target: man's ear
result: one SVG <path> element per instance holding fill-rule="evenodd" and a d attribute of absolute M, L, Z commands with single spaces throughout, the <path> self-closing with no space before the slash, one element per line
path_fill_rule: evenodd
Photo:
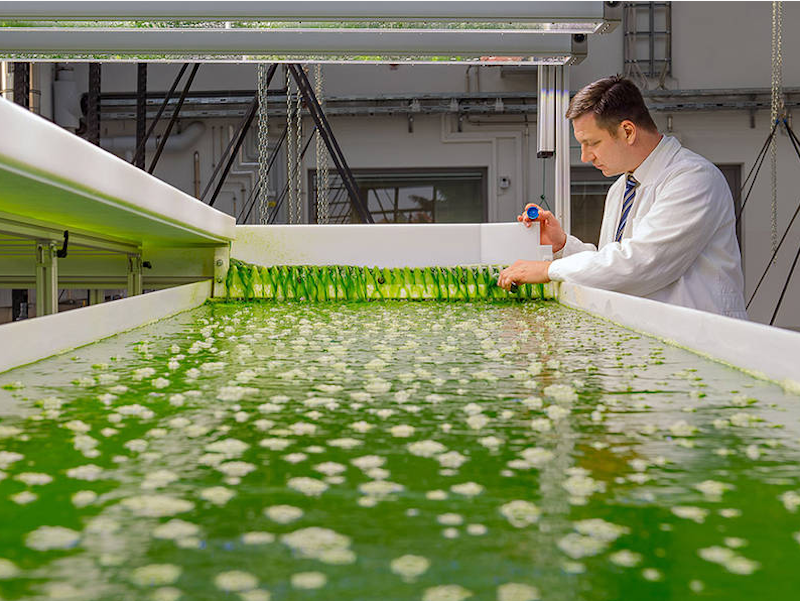
<path fill-rule="evenodd" d="M 624 139 L 630 146 L 635 142 L 637 134 L 637 127 L 632 121 L 628 120 L 623 120 L 620 125 L 620 129 Z"/>

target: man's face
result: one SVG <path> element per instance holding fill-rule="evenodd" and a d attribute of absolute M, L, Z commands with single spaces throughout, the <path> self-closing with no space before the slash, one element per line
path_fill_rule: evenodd
<path fill-rule="evenodd" d="M 581 159 L 585 164 L 590 162 L 606 176 L 618 175 L 630 170 L 632 160 L 630 142 L 630 137 L 620 124 L 615 137 L 608 130 L 598 125 L 594 114 L 586 113 L 572 120 L 575 137 L 581 147 Z"/>

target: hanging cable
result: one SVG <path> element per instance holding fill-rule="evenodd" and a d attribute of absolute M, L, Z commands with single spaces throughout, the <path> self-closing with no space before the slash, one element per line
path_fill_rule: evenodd
<path fill-rule="evenodd" d="M 772 69 L 771 78 L 771 120 L 773 124 L 784 117 L 785 112 L 782 95 L 782 1 L 772 1 L 772 46 L 771 65 Z M 774 136 L 770 144 L 771 159 L 772 194 L 771 201 L 771 237 L 773 253 L 777 248 L 777 141 Z"/>
<path fill-rule="evenodd" d="M 770 321 L 770 325 L 774 325 L 778 312 L 782 303 L 789 284 L 790 284 L 794 270 L 795 270 L 797 263 L 800 258 L 800 245 L 798 248 L 788 275 L 783 287 L 778 301 Z"/>
<path fill-rule="evenodd" d="M 317 223 L 325 224 L 329 222 L 328 160 L 327 149 L 321 134 L 318 130 L 315 135 L 316 147 L 316 197 Z M 315 64 L 315 93 L 323 111 L 325 107 L 322 64 Z"/>
<path fill-rule="evenodd" d="M 548 210 L 551 210 L 547 202 L 546 197 L 546 171 L 547 173 L 546 164 L 547 158 L 542 158 L 542 192 L 540 196 L 540 206 Z"/>
<path fill-rule="evenodd" d="M 247 223 L 253 210 L 257 203 L 258 199 L 256 195 L 260 187 L 260 181 L 257 181 L 243 207 L 242 211 L 236 220 L 241 223 Z M 269 162 L 267 166 L 267 175 L 271 171 L 286 138 L 287 130 L 284 128 L 270 156 Z M 268 222 L 274 222 L 275 213 L 278 209 L 277 202 L 269 218 L 268 216 Z"/>
<path fill-rule="evenodd" d="M 302 96 L 298 85 L 295 102 L 295 133 L 296 137 L 295 146 L 295 151 L 297 155 L 294 162 L 295 169 L 294 174 L 294 194 L 295 206 L 294 223 L 298 224 L 302 222 L 302 205 L 301 201 L 302 179 L 302 162 L 304 153 L 301 149 L 302 139 Z"/>
<path fill-rule="evenodd" d="M 285 197 L 287 197 L 290 186 L 290 181 L 287 180 L 287 182 L 283 190 L 279 196 L 276 202 L 276 210 L 273 212 L 269 222 L 270 224 L 274 223 L 277 214 L 277 210 L 280 208 Z M 305 144 L 300 154 L 301 158 L 303 157 L 308 149 L 313 138 L 313 130 L 311 135 L 308 139 Z"/>
<path fill-rule="evenodd" d="M 798 214 L 800 214 L 800 201 L 789 223 L 775 249 L 750 298 L 747 303 L 746 308 L 749 308 L 755 297 L 770 268 L 774 263 L 778 252 L 783 244 Z M 787 119 L 783 119 L 783 124 L 788 134 L 793 147 L 800 160 L 800 141 L 789 124 Z M 773 322 L 781 303 L 790 279 L 793 273 L 797 258 L 795 258 L 795 261 L 790 272 L 772 318 Z"/>
<path fill-rule="evenodd" d="M 268 101 L 267 76 L 267 64 L 259 63 L 257 68 L 258 82 L 258 130 L 257 134 L 258 146 L 258 211 L 257 218 L 259 224 L 267 224 L 269 208 L 268 195 L 269 147 Z"/>
<path fill-rule="evenodd" d="M 769 261 L 756 286 L 750 298 L 747 303 L 746 308 L 748 309 L 753 301 L 762 283 L 774 262 L 778 253 L 790 230 L 800 210 L 800 201 L 790 221 Z"/>
<path fill-rule="evenodd" d="M 767 152 L 774 137 L 779 124 L 776 120 L 772 130 L 761 149 L 742 187 L 741 191 L 742 193 L 750 181 L 750 187 L 745 195 L 744 200 L 736 215 L 736 220 L 738 223 L 750 197 L 762 165 L 767 155 Z"/>

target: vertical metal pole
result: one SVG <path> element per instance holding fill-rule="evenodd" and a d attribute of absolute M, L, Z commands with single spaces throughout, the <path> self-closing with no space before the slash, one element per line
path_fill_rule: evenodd
<path fill-rule="evenodd" d="M 100 145 L 100 102 L 101 80 L 101 63 L 89 63 L 89 83 L 87 101 L 87 113 L 86 117 L 87 131 L 86 139 L 90 142 L 96 145 Z"/>
<path fill-rule="evenodd" d="M 13 102 L 29 109 L 30 89 L 30 63 L 24 62 L 15 62 L 13 65 Z"/>
<path fill-rule="evenodd" d="M 143 294 L 142 293 L 142 261 L 141 254 L 137 254 L 133 255 L 128 255 L 128 284 L 127 289 L 129 297 Z"/>
<path fill-rule="evenodd" d="M 136 149 L 140 148 L 144 142 L 146 134 L 146 108 L 147 86 L 147 63 L 137 63 L 137 93 L 136 116 Z M 144 170 L 145 162 L 145 152 L 135 154 L 133 165 Z"/>
<path fill-rule="evenodd" d="M 92 306 L 103 303 L 105 299 L 104 289 L 89 289 L 89 304 Z"/>
<path fill-rule="evenodd" d="M 649 2 L 649 54 L 650 52 L 649 61 L 649 71 L 648 76 L 652 77 L 656 77 L 655 64 L 655 16 L 656 6 L 655 2 Z"/>
<path fill-rule="evenodd" d="M 58 312 L 58 293 L 57 246 L 55 242 L 47 240 L 39 240 L 36 244 L 36 312 L 37 316 L 54 314 Z"/>
<path fill-rule="evenodd" d="M 13 102 L 29 109 L 30 85 L 30 64 L 26 62 L 15 62 L 13 65 Z M 27 289 L 12 289 L 12 320 L 28 318 L 28 306 L 29 298 Z"/>
<path fill-rule="evenodd" d="M 555 84 L 556 110 L 555 120 L 556 130 L 555 163 L 555 200 L 556 216 L 565 232 L 570 235 L 571 229 L 571 200 L 570 177 L 570 151 L 569 147 L 570 135 L 570 124 L 566 117 L 569 101 L 569 74 L 567 66 L 556 66 L 555 70 L 556 86 Z"/>
<path fill-rule="evenodd" d="M 555 117 L 554 70 L 553 66 L 539 65 L 538 70 L 537 123 L 537 158 L 548 158 L 553 156 L 555 148 Z"/>

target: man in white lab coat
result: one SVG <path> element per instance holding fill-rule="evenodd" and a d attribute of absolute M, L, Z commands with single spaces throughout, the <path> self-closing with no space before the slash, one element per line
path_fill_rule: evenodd
<path fill-rule="evenodd" d="M 609 190 L 606 200 L 598 248 L 565 233 L 551 212 L 539 209 L 542 244 L 552 244 L 555 260 L 551 262 L 519 260 L 501 272 L 498 284 L 507 290 L 515 283 L 544 283 L 550 281 L 563 281 L 630 294 L 738 318 L 746 319 L 740 253 L 735 231 L 735 218 L 731 192 L 721 172 L 706 159 L 684 148 L 675 138 L 661 135 L 648 112 L 638 88 L 629 80 L 616 76 L 598 80 L 579 91 L 570 103 L 567 116 L 572 122 L 575 137 L 581 146 L 581 160 L 592 164 L 607 176 L 622 174 Z M 524 212 L 517 218 L 529 228 L 532 222 Z"/>

